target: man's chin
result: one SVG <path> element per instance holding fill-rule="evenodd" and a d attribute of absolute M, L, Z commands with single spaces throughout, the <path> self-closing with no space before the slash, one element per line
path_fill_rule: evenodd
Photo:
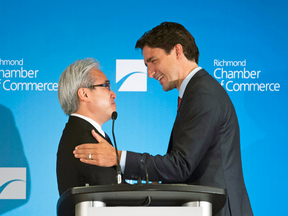
<path fill-rule="evenodd" d="M 162 85 L 162 89 L 166 92 L 171 90 L 174 89 L 169 86 L 168 87 L 164 85 Z"/>
<path fill-rule="evenodd" d="M 113 112 L 116 112 L 116 108 L 111 110 L 111 116 Z"/>

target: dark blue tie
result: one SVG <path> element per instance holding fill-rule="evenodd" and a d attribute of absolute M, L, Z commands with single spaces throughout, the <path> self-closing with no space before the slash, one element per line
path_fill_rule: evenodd
<path fill-rule="evenodd" d="M 104 132 L 105 134 L 105 140 L 112 145 L 112 143 L 108 135 Z"/>

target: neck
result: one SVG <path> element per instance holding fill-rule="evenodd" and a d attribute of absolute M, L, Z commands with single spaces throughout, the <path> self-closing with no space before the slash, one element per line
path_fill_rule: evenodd
<path fill-rule="evenodd" d="M 78 109 L 78 111 L 74 113 L 76 113 L 82 115 L 91 119 L 98 123 L 100 126 L 101 128 L 103 124 L 103 122 L 101 121 L 102 120 L 96 117 L 91 113 L 87 112 L 85 112 L 81 109 Z"/>
<path fill-rule="evenodd" d="M 188 75 L 191 72 L 199 66 L 194 62 L 190 61 L 188 61 L 188 63 L 183 66 L 181 76 L 178 80 L 179 81 L 177 87 L 178 92 L 179 90 L 181 85 L 184 80 Z"/>

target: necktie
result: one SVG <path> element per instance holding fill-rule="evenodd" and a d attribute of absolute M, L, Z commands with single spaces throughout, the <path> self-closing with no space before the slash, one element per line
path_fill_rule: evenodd
<path fill-rule="evenodd" d="M 108 135 L 105 133 L 105 140 L 112 145 L 112 143 Z"/>
<path fill-rule="evenodd" d="M 177 111 L 178 111 L 181 101 L 181 99 L 178 95 L 178 104 Z"/>

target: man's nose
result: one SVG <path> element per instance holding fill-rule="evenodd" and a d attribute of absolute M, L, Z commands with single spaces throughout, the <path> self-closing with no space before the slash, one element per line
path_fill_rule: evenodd
<path fill-rule="evenodd" d="M 116 97 L 116 96 L 115 92 L 111 90 L 111 95 L 114 100 Z"/>
<path fill-rule="evenodd" d="M 155 73 L 155 71 L 153 67 L 151 66 L 147 66 L 148 74 L 149 79 L 150 78 L 154 78 L 153 77 Z"/>

